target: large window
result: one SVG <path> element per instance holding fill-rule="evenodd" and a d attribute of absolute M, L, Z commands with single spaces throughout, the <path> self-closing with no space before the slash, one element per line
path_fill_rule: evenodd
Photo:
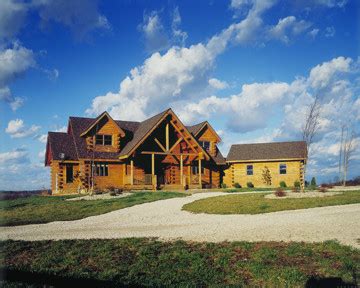
<path fill-rule="evenodd" d="M 73 165 L 66 165 L 66 183 L 72 183 L 73 181 Z"/>
<path fill-rule="evenodd" d="M 287 169 L 286 164 L 280 164 L 279 169 L 279 173 L 282 174 L 286 174 L 287 173 Z"/>
<path fill-rule="evenodd" d="M 210 142 L 208 141 L 199 141 L 200 145 L 207 151 L 209 151 L 210 147 Z"/>
<path fill-rule="evenodd" d="M 96 137 L 96 145 L 98 145 L 111 146 L 112 144 L 112 135 L 107 135 L 97 134 Z"/>
<path fill-rule="evenodd" d="M 96 170 L 96 175 L 99 176 L 108 176 L 108 164 L 101 164 L 97 163 L 99 164 L 95 164 Z"/>
<path fill-rule="evenodd" d="M 247 165 L 247 171 L 246 169 L 247 175 L 253 175 L 253 165 Z"/>
<path fill-rule="evenodd" d="M 199 170 L 198 161 L 194 161 L 192 167 L 192 175 L 197 175 L 199 174 Z M 204 168 L 205 167 L 201 166 L 201 174 L 204 174 Z"/>

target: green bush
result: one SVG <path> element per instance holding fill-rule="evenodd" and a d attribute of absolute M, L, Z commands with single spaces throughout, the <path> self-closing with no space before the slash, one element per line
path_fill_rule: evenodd
<path fill-rule="evenodd" d="M 296 188 L 300 188 L 300 181 L 296 180 L 294 183 L 294 187 Z"/>
<path fill-rule="evenodd" d="M 254 184 L 251 182 L 247 182 L 247 187 L 250 188 L 254 188 Z"/>
<path fill-rule="evenodd" d="M 285 181 L 281 181 L 280 183 L 280 187 L 284 188 L 288 187 L 287 186 Z"/>
<path fill-rule="evenodd" d="M 311 180 L 310 186 L 315 187 L 317 185 L 316 180 L 315 176 L 314 178 L 313 176 Z"/>
<path fill-rule="evenodd" d="M 233 184 L 233 187 L 236 188 L 242 188 L 240 184 L 237 182 Z"/>
<path fill-rule="evenodd" d="M 221 183 L 221 188 L 227 188 L 227 185 L 225 183 Z"/>

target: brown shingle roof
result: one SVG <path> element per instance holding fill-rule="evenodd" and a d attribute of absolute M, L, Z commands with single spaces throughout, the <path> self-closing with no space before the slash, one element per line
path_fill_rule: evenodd
<path fill-rule="evenodd" d="M 228 154 L 226 161 L 243 161 L 254 160 L 277 159 L 283 159 L 300 158 L 305 159 L 307 156 L 306 142 L 302 141 L 295 141 L 293 142 L 282 142 L 266 143 L 244 144 L 238 144 L 232 145 Z"/>
<path fill-rule="evenodd" d="M 197 134 L 206 122 L 207 121 L 203 121 L 203 122 L 190 126 L 186 126 L 186 127 L 190 133 L 194 136 Z"/>
<path fill-rule="evenodd" d="M 65 159 L 63 160 L 77 160 L 77 157 L 75 147 L 71 135 L 61 132 L 48 132 L 48 142 L 50 146 L 52 153 L 53 160 L 62 160 L 60 157 L 60 153 L 64 153 L 65 155 Z"/>

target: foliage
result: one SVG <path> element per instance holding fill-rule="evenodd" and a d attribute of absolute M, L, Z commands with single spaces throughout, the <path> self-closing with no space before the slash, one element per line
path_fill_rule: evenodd
<path fill-rule="evenodd" d="M 317 183 L 316 182 L 316 178 L 314 177 L 312 177 L 311 181 L 310 186 L 315 187 L 316 187 Z"/>
<path fill-rule="evenodd" d="M 278 197 L 284 197 L 286 196 L 286 192 L 282 189 L 281 188 L 277 188 L 275 192 L 274 193 L 275 196 Z"/>
<path fill-rule="evenodd" d="M 205 243 L 178 241 L 166 242 L 144 238 L 132 238 L 128 239 L 108 239 L 45 241 L 26 242 L 22 241 L 0 241 L 0 268 L 10 271 L 32 272 L 32 282 L 40 281 L 38 275 L 47 275 L 49 280 L 61 276 L 67 279 L 79 279 L 83 282 L 87 280 L 94 286 L 168 287 L 307 287 L 309 282 L 319 278 L 337 277 L 342 279 L 342 287 L 355 286 L 355 278 L 360 268 L 360 251 L 347 246 L 343 246 L 334 241 L 327 241 L 322 243 L 282 242 L 235 242 Z M 29 286 L 24 283 L 23 287 Z"/>
<path fill-rule="evenodd" d="M 254 184 L 251 182 L 247 182 L 247 187 L 250 188 L 254 188 Z"/>
<path fill-rule="evenodd" d="M 292 189 L 292 192 L 296 193 L 300 192 L 300 188 L 299 187 L 295 187 L 295 185 Z"/>
<path fill-rule="evenodd" d="M 263 183 L 269 186 L 271 186 L 272 180 L 271 174 L 269 169 L 266 165 L 262 171 L 262 177 Z"/>
<path fill-rule="evenodd" d="M 221 183 L 221 188 L 227 188 L 227 185 L 225 183 Z"/>
<path fill-rule="evenodd" d="M 233 184 L 233 187 L 236 188 L 242 188 L 240 184 L 237 182 Z"/>
<path fill-rule="evenodd" d="M 148 202 L 177 197 L 185 197 L 187 194 L 175 192 L 136 192 L 129 196 L 115 199 L 80 201 L 64 201 L 67 199 L 79 196 L 36 196 L 11 200 L 0 201 L 0 226 L 8 226 L 41 223 L 46 223 L 54 221 L 63 221 L 81 219 L 90 216 L 97 215 L 128 207 Z"/>
<path fill-rule="evenodd" d="M 300 185 L 300 181 L 296 180 L 295 182 L 294 180 L 294 187 L 299 188 L 300 188 L 301 184 Z"/>
<path fill-rule="evenodd" d="M 282 181 L 279 183 L 280 187 L 285 188 L 287 187 L 286 182 L 284 181 Z"/>
<path fill-rule="evenodd" d="M 348 191 L 337 195 L 320 198 L 288 198 L 280 200 L 263 198 L 266 194 L 265 193 L 243 194 L 220 196 L 197 200 L 183 206 L 183 210 L 185 210 L 196 213 L 221 214 L 256 214 L 265 213 L 288 210 L 304 209 L 309 208 L 360 203 L 360 190 L 355 191 Z M 265 209 L 260 207 L 266 207 Z"/>

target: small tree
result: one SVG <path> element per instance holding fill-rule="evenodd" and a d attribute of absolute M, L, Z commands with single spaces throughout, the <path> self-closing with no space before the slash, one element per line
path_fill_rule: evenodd
<path fill-rule="evenodd" d="M 266 165 L 262 171 L 262 177 L 263 183 L 269 186 L 271 186 L 272 182 L 272 179 L 270 171 L 268 167 Z"/>
<path fill-rule="evenodd" d="M 351 161 L 351 157 L 355 149 L 354 141 L 355 139 L 355 135 L 354 131 L 349 132 L 349 130 L 347 130 L 346 136 L 343 148 L 343 186 L 347 185 L 346 184 L 347 175 L 350 159 Z"/>
<path fill-rule="evenodd" d="M 316 182 L 316 178 L 314 177 L 312 177 L 310 185 L 312 187 L 316 187 L 317 183 Z"/>
<path fill-rule="evenodd" d="M 303 141 L 307 142 L 306 143 L 307 151 L 308 154 L 307 157 L 309 158 L 310 151 L 310 147 L 313 142 L 314 137 L 318 131 L 318 130 L 320 126 L 320 116 L 321 106 L 317 95 L 316 94 L 314 101 L 308 106 L 308 110 L 306 116 L 304 125 L 302 128 L 302 135 Z M 304 165 L 303 172 L 303 178 L 305 181 L 306 173 L 306 165 Z"/>

